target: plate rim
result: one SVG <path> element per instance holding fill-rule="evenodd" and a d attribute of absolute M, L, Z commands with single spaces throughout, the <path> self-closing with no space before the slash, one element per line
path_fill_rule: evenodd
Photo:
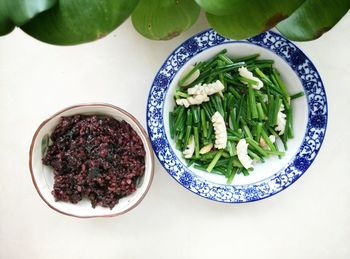
<path fill-rule="evenodd" d="M 275 195 L 289 187 L 299 179 L 308 170 L 315 160 L 322 146 L 327 131 L 328 119 L 328 103 L 326 91 L 321 77 L 311 59 L 296 45 L 278 33 L 269 30 L 258 35 L 244 40 L 236 40 L 225 38 L 211 28 L 209 28 L 198 33 L 188 38 L 178 45 L 167 57 L 157 72 L 154 78 L 148 95 L 146 111 L 146 117 L 147 131 L 154 151 L 159 162 L 171 177 L 182 186 L 188 190 L 201 197 L 214 201 L 223 203 L 238 204 L 259 201 Z M 306 63 L 308 63 L 317 78 L 317 89 L 321 89 L 321 93 L 324 110 L 323 116 L 324 120 L 319 128 L 324 133 L 319 138 L 319 145 L 313 150 L 314 157 L 310 159 L 306 165 L 301 165 L 301 168 L 297 168 L 300 172 L 296 177 L 276 191 L 266 191 L 267 195 L 261 197 L 256 195 L 250 198 L 238 200 L 233 198 L 232 200 L 219 199 L 215 196 L 206 196 L 193 190 L 188 184 L 181 182 L 181 177 L 178 180 L 166 167 L 166 162 L 161 159 L 157 144 L 152 138 L 153 134 L 151 129 L 149 116 L 151 107 L 152 93 L 157 86 L 156 81 L 169 60 L 182 48 L 190 41 L 196 41 L 195 39 L 206 34 L 217 37 L 222 41 L 212 43 L 213 45 L 201 48 L 195 53 L 190 53 L 183 63 L 178 66 L 176 71 L 169 79 L 164 89 L 164 98 L 174 77 L 183 66 L 196 55 L 213 47 L 234 43 L 247 43 L 252 44 L 270 51 L 285 61 L 297 76 L 300 81 L 307 98 L 307 117 L 305 133 L 301 142 L 295 153 L 286 165 L 272 175 L 266 178 L 254 183 L 238 185 L 230 185 L 215 183 L 207 180 L 197 175 L 193 176 L 193 172 L 182 163 L 176 155 L 169 142 L 168 136 L 165 131 L 164 124 L 162 129 L 165 141 L 175 159 L 182 164 L 184 170 L 181 175 L 190 174 L 190 183 L 195 179 L 202 179 L 202 182 L 209 183 L 217 189 L 220 188 L 225 192 L 232 188 L 241 187 L 248 189 L 256 188 L 257 184 L 268 182 L 275 176 L 282 175 L 282 173 L 291 167 L 298 158 L 299 153 L 301 152 L 306 138 L 312 127 L 310 127 L 312 116 L 317 116 L 312 114 L 310 102 L 306 87 L 300 75 L 296 70 L 294 62 L 289 61 L 282 53 L 276 51 L 262 42 L 269 35 L 273 37 L 282 39 L 286 46 L 294 48 L 295 53 L 303 57 Z M 161 102 L 161 116 L 160 120 L 164 123 L 164 103 L 165 97 Z"/>

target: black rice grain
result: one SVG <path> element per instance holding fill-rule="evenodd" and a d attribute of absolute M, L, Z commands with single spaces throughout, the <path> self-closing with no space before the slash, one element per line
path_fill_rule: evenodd
<path fill-rule="evenodd" d="M 119 121 L 107 116 L 101 116 L 73 115 L 75 116 L 62 117 L 59 123 L 54 130 L 50 137 L 52 142 L 43 158 L 43 164 L 50 166 L 54 169 L 54 188 L 52 193 L 56 200 L 74 203 L 77 203 L 85 197 L 89 199 L 94 208 L 98 205 L 105 207 L 113 208 L 121 198 L 135 192 L 137 179 L 144 174 L 145 166 L 145 151 L 141 139 L 128 123 L 124 121 Z"/>

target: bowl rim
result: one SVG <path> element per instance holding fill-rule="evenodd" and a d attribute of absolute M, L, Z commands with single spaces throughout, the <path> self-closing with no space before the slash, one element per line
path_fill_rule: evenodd
<path fill-rule="evenodd" d="M 325 87 L 321 77 L 311 59 L 296 45 L 277 32 L 269 30 L 253 37 L 242 40 L 229 39 L 221 35 L 211 27 L 189 37 L 173 49 L 160 67 L 153 79 L 148 96 L 146 116 L 147 128 L 156 157 L 167 173 L 179 184 L 184 188 L 201 197 L 216 202 L 232 204 L 237 204 L 255 202 L 271 197 L 284 190 L 297 181 L 308 169 L 313 163 L 323 144 L 327 130 L 329 109 Z M 195 175 L 180 162 L 169 143 L 164 130 L 163 119 L 164 99 L 171 82 L 180 69 L 191 59 L 198 54 L 213 47 L 232 43 L 241 43 L 254 45 L 268 50 L 283 59 L 294 71 L 300 80 L 307 99 L 308 112 L 305 136 L 293 158 L 288 162 L 286 166 L 270 177 L 252 184 L 236 185 L 219 184 L 204 180 L 200 177 Z M 308 154 L 305 147 L 312 145 L 306 142 L 314 140 L 318 141 Z M 159 116 L 160 123 L 154 126 L 151 121 L 152 116 Z M 314 92 L 307 84 L 312 83 L 321 93 Z M 302 73 L 305 64 L 308 72 Z M 311 76 L 311 79 L 306 77 L 302 78 L 303 75 Z M 311 129 L 315 130 L 314 135 L 311 134 Z M 319 103 L 316 97 L 320 97 Z M 317 104 L 321 104 L 318 109 Z M 165 138 L 164 142 L 161 138 Z M 306 158 L 309 154 L 310 158 Z"/>
<path fill-rule="evenodd" d="M 107 103 L 83 103 L 70 106 L 63 109 L 50 116 L 49 118 L 44 120 L 39 126 L 35 132 L 32 139 L 29 152 L 29 167 L 32 180 L 33 183 L 37 192 L 41 198 L 49 207 L 57 212 L 65 215 L 74 217 L 79 218 L 108 218 L 118 216 L 124 214 L 139 205 L 144 198 L 148 192 L 153 181 L 154 173 L 154 155 L 151 143 L 147 133 L 143 127 L 137 119 L 133 115 L 121 108 L 117 106 Z M 57 208 L 44 197 L 39 188 L 35 179 L 34 172 L 32 164 L 34 144 L 36 140 L 39 133 L 44 126 L 55 117 L 56 117 L 67 111 L 77 108 L 86 107 L 96 107 L 104 107 L 111 108 L 124 115 L 130 118 L 140 130 L 142 135 L 146 141 L 146 145 L 150 155 L 150 178 L 147 184 L 146 188 L 144 192 L 136 202 L 136 203 L 122 211 L 117 213 L 100 215 L 89 215 L 85 216 L 77 215 L 73 213 L 69 213 L 61 210 Z"/>

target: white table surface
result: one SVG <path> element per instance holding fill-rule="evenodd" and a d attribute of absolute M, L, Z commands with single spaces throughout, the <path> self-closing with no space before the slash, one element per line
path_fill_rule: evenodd
<path fill-rule="evenodd" d="M 153 77 L 168 54 L 180 43 L 195 33 L 208 27 L 203 16 L 191 29 L 175 39 L 165 42 L 154 42 L 141 37 L 132 27 L 130 19 L 106 38 L 93 43 L 70 47 L 51 46 L 32 39 L 19 30 L 0 39 L 0 253 L 0 259 L 33 258 L 37 259 L 88 258 L 150 258 L 237 258 L 296 259 L 350 259 L 350 117 L 349 113 L 350 95 L 350 12 L 334 29 L 316 41 L 297 44 L 313 61 L 321 75 L 327 91 L 329 108 L 329 123 L 325 141 L 315 162 L 302 178 L 286 190 L 271 198 L 250 204 L 230 205 L 210 201 L 195 195 L 183 188 L 167 174 L 157 161 L 154 180 L 148 195 L 138 207 L 125 215 L 117 217 L 82 220 L 62 215 L 52 210 L 41 200 L 32 183 L 28 167 L 28 152 L 32 135 L 40 123 L 50 115 L 69 105 L 86 102 L 107 102 L 120 106 L 135 115 L 145 127 L 146 101 Z"/>

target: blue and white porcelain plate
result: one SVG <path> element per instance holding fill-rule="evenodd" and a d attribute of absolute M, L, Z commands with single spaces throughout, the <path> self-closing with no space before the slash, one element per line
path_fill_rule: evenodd
<path fill-rule="evenodd" d="M 194 193 L 211 200 L 229 203 L 239 203 L 255 201 L 269 197 L 283 190 L 289 186 L 305 173 L 315 159 L 321 147 L 326 131 L 328 111 L 326 94 L 321 78 L 311 60 L 297 47 L 291 42 L 275 32 L 269 31 L 246 40 L 238 41 L 223 37 L 213 30 L 209 29 L 194 36 L 187 40 L 172 52 L 161 67 L 154 80 L 150 91 L 147 106 L 147 125 L 149 136 L 156 154 L 160 162 L 170 175 L 181 185 Z M 223 176 L 207 173 L 187 166 L 179 151 L 175 147 L 175 143 L 170 137 L 168 123 L 168 114 L 173 108 L 175 104 L 173 97 L 177 83 L 184 69 L 188 66 L 202 60 L 207 60 L 223 49 L 227 49 L 229 55 L 237 57 L 258 53 L 263 59 L 267 58 L 275 61 L 274 67 L 279 70 L 289 92 L 293 94 L 303 90 L 306 96 L 292 101 L 295 137 L 288 142 L 289 147 L 283 159 L 273 158 L 267 159 L 265 163 L 256 164 L 254 171 L 248 176 L 236 175 L 231 185 L 226 184 L 226 180 Z"/>

